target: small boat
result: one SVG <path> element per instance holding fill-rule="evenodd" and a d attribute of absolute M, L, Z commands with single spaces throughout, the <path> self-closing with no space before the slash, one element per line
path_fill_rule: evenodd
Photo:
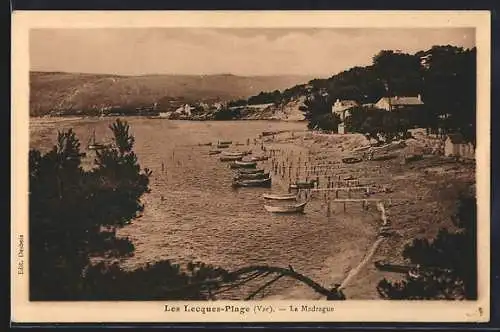
<path fill-rule="evenodd" d="M 232 169 L 239 168 L 256 168 L 257 164 L 256 162 L 246 161 L 240 161 L 238 160 L 236 161 L 230 165 L 230 168 L 234 168 Z"/>
<path fill-rule="evenodd" d="M 228 145 L 232 144 L 232 141 L 219 141 L 218 144 L 224 145 Z"/>
<path fill-rule="evenodd" d="M 262 136 L 269 136 L 277 134 L 279 132 L 271 131 L 263 131 L 262 134 Z"/>
<path fill-rule="evenodd" d="M 292 194 L 264 194 L 263 197 L 264 199 L 275 200 L 296 200 L 297 196 L 298 195 Z"/>
<path fill-rule="evenodd" d="M 245 180 L 241 180 L 235 181 L 233 183 L 233 187 L 270 187 L 271 185 L 271 177 L 269 177 L 265 179 Z"/>
<path fill-rule="evenodd" d="M 362 159 L 355 157 L 344 157 L 346 158 L 342 158 L 342 162 L 348 164 L 352 164 L 357 163 L 362 161 Z"/>
<path fill-rule="evenodd" d="M 239 174 L 238 176 L 234 177 L 234 180 L 238 181 L 239 180 L 246 180 L 257 179 L 261 179 L 268 178 L 269 176 L 269 172 L 265 173 L 261 173 L 247 174 Z"/>
<path fill-rule="evenodd" d="M 250 150 L 246 150 L 248 151 L 224 151 L 223 154 L 226 155 L 247 155 L 252 154 L 252 151 Z"/>
<path fill-rule="evenodd" d="M 227 144 L 219 144 L 218 143 L 217 148 L 221 149 L 223 148 L 227 148 L 230 146 Z"/>
<path fill-rule="evenodd" d="M 264 205 L 264 207 L 268 212 L 279 213 L 303 213 L 305 206 L 308 202 L 304 202 L 296 204 L 281 206 L 274 206 Z"/>
<path fill-rule="evenodd" d="M 238 171 L 240 175 L 245 174 L 255 174 L 264 173 L 264 169 L 238 169 Z"/>
<path fill-rule="evenodd" d="M 251 157 L 250 160 L 253 161 L 264 161 L 269 159 L 269 157 L 267 156 L 253 156 L 255 157 Z"/>
<path fill-rule="evenodd" d="M 238 161 L 242 159 L 244 157 L 242 156 L 221 156 L 220 159 L 220 161 L 224 162 L 231 161 Z"/>
<path fill-rule="evenodd" d="M 214 155 L 219 154 L 222 152 L 219 150 L 211 150 L 210 152 L 209 150 L 209 155 Z"/>
<path fill-rule="evenodd" d="M 92 132 L 90 139 L 89 137 L 88 148 L 90 150 L 101 150 L 106 148 L 107 146 L 107 145 L 99 143 L 96 142 L 95 129 Z"/>
<path fill-rule="evenodd" d="M 240 156 L 242 157 L 246 155 L 245 153 L 241 152 L 233 152 L 223 151 L 222 154 L 223 156 L 227 156 L 236 157 Z"/>
<path fill-rule="evenodd" d="M 206 143 L 199 143 L 198 146 L 210 146 L 213 144 L 210 142 Z"/>
<path fill-rule="evenodd" d="M 316 182 L 315 180 L 312 180 L 308 182 L 298 182 L 291 184 L 290 184 L 289 188 L 292 189 L 313 189 Z"/>

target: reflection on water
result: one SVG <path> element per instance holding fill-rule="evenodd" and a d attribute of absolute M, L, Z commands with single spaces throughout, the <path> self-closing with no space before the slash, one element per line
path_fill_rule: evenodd
<path fill-rule="evenodd" d="M 320 282 L 330 283 L 336 274 L 342 274 L 346 267 L 334 266 L 331 258 L 350 251 L 352 257 L 363 251 L 369 240 L 370 229 L 366 224 L 350 219 L 345 215 L 327 218 L 320 199 L 307 204 L 304 214 L 290 215 L 273 215 L 264 210 L 262 194 L 270 190 L 263 188 L 231 188 L 232 173 L 227 163 L 220 162 L 218 155 L 208 156 L 211 147 L 197 144 L 222 140 L 230 140 L 246 144 L 234 148 L 260 150 L 260 145 L 254 146 L 252 141 L 263 131 L 297 129 L 305 129 L 305 123 L 294 123 L 266 121 L 196 122 L 127 118 L 136 139 L 135 149 L 141 165 L 152 170 L 151 192 L 143 197 L 145 208 L 143 216 L 121 230 L 120 235 L 129 236 L 136 246 L 135 256 L 122 263 L 127 268 L 162 259 L 171 259 L 178 262 L 196 260 L 230 269 L 234 269 L 251 264 L 272 265 L 284 267 L 292 265 L 295 270 L 311 277 Z M 81 120 L 52 123 L 43 123 L 35 119 L 30 122 L 31 147 L 47 149 L 54 143 L 58 130 L 73 127 L 85 148 L 91 130 L 95 129 L 97 139 L 105 139 L 112 134 L 107 127 L 115 119 L 97 120 Z M 296 298 L 309 297 L 295 281 L 284 278 L 272 286 L 268 294 Z M 227 295 L 232 298 L 241 298 L 249 293 L 237 289 Z M 269 169 L 269 162 L 259 162 L 264 168 Z M 279 191 L 274 183 L 272 190 Z M 252 143 L 246 147 L 247 139 Z M 165 168 L 162 173 L 162 162 Z"/>

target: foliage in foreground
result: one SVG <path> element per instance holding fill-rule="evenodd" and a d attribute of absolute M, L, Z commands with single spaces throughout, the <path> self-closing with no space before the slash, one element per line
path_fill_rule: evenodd
<path fill-rule="evenodd" d="M 142 170 L 133 151 L 134 137 L 130 135 L 128 123 L 117 120 L 110 128 L 114 135 L 114 145 L 96 152 L 95 167 L 86 171 L 80 166 L 84 155 L 80 150 L 80 144 L 72 130 L 58 133 L 57 145 L 43 156 L 38 150 L 31 150 L 29 155 L 30 181 L 29 211 L 30 215 L 30 300 L 80 300 L 120 298 L 127 299 L 145 299 L 163 295 L 162 287 L 175 287 L 198 280 L 206 273 L 220 270 L 202 265 L 195 269 L 182 271 L 178 265 L 165 261 L 133 271 L 123 271 L 118 265 L 107 262 L 133 255 L 134 247 L 129 239 L 116 237 L 116 230 L 130 223 L 144 208 L 140 201 L 141 196 L 149 191 L 149 177 L 152 173 L 147 169 Z M 183 293 L 184 298 L 204 298 L 202 293 Z M 92 263 L 91 258 L 100 258 L 98 263 Z"/>
<path fill-rule="evenodd" d="M 407 276 L 405 280 L 393 282 L 384 279 L 378 284 L 377 289 L 379 293 L 383 298 L 400 300 L 407 299 L 425 300 L 434 299 L 459 299 L 472 300 L 477 299 L 477 269 L 476 218 L 476 198 L 465 194 L 460 200 L 458 212 L 453 221 L 459 231 L 451 232 L 446 229 L 441 229 L 435 239 L 431 240 L 423 239 L 415 239 L 412 244 L 408 245 L 403 252 L 403 257 L 412 263 L 419 265 L 418 276 Z"/>
<path fill-rule="evenodd" d="M 346 298 L 340 290 L 324 288 L 307 277 L 292 270 L 266 266 L 250 266 L 231 272 L 199 262 L 190 262 L 183 267 L 166 259 L 128 272 L 119 266 L 120 259 L 132 256 L 134 252 L 134 244 L 127 238 L 116 237 L 116 230 L 130 223 L 144 208 L 140 201 L 141 196 L 149 191 L 149 178 L 152 172 L 147 169 L 142 170 L 133 151 L 134 138 L 129 132 L 128 123 L 118 120 L 110 127 L 114 136 L 114 144 L 96 153 L 93 169 L 85 170 L 80 165 L 85 154 L 80 151 L 80 143 L 72 130 L 58 133 L 57 144 L 46 155 L 37 150 L 30 150 L 29 157 L 30 195 L 29 200 L 30 226 L 30 301 L 64 300 L 68 301 L 87 300 L 197 300 L 216 299 L 216 295 L 256 278 L 273 274 L 280 275 L 256 290 L 249 298 L 254 296 L 282 276 L 292 277 L 308 285 L 331 300 L 341 300 Z"/>

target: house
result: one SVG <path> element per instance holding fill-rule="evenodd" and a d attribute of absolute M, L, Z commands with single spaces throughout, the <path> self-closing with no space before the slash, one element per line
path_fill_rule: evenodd
<path fill-rule="evenodd" d="M 341 100 L 337 99 L 332 106 L 332 113 L 335 114 L 339 115 L 341 121 L 344 121 L 345 119 L 349 114 L 349 110 L 360 105 L 359 104 L 358 102 L 353 100 Z"/>
<path fill-rule="evenodd" d="M 444 155 L 447 156 L 459 157 L 467 159 L 475 159 L 475 152 L 473 144 L 465 141 L 465 140 L 461 134 L 447 134 L 444 145 Z"/>
<path fill-rule="evenodd" d="M 159 117 L 164 118 L 169 118 L 171 116 L 172 112 L 160 112 L 159 115 Z"/>
<path fill-rule="evenodd" d="M 375 105 L 375 107 L 389 111 L 396 110 L 412 108 L 418 107 L 424 104 L 421 99 L 420 93 L 417 97 L 409 97 L 405 96 L 401 97 L 400 96 L 390 97 L 382 97 Z"/>
<path fill-rule="evenodd" d="M 188 104 L 186 104 L 176 109 L 174 113 L 190 116 L 191 116 L 192 111 L 196 110 L 194 109 L 196 108 Z"/>

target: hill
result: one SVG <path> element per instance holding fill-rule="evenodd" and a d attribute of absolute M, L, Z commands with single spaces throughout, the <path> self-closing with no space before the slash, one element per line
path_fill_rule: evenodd
<path fill-rule="evenodd" d="M 306 82 L 312 78 L 307 76 L 239 76 L 228 74 L 191 76 L 193 75 L 158 75 L 128 76 L 51 72 L 30 72 L 30 115 L 35 116 L 58 113 L 63 114 L 78 110 L 84 112 L 89 109 L 105 107 L 131 108 L 151 106 L 156 102 L 158 110 L 168 110 L 184 102 L 207 102 L 245 99 L 262 91 L 280 90 L 296 84 Z"/>

